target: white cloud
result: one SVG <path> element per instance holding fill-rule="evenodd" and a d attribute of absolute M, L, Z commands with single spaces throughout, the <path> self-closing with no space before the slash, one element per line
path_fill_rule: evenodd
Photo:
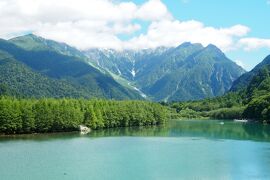
<path fill-rule="evenodd" d="M 111 0 L 45 0 L 0 0 L 0 37 L 7 39 L 26 32 L 33 32 L 33 33 L 47 38 L 65 42 L 82 49 L 93 47 L 120 48 L 124 45 L 118 37 L 119 34 L 131 34 L 141 29 L 141 25 L 133 21 L 137 19 L 143 21 L 151 21 L 163 19 L 168 19 L 172 18 L 165 5 L 159 0 L 150 0 L 140 6 L 137 5 L 132 2 L 125 2 L 117 3 Z"/>
<path fill-rule="evenodd" d="M 158 20 L 169 19 L 171 18 L 171 14 L 168 11 L 166 6 L 159 0 L 150 0 L 144 4 L 138 9 L 137 14 L 136 12 L 138 18 L 142 19 L 153 20 Z"/>
<path fill-rule="evenodd" d="M 244 50 L 248 51 L 260 48 L 269 48 L 270 50 L 270 39 L 266 39 L 254 38 L 243 38 L 239 40 L 238 45 L 243 48 L 244 48 Z"/>
<path fill-rule="evenodd" d="M 244 69 L 247 69 L 245 64 L 244 64 L 242 60 L 237 59 L 236 58 L 235 63 L 240 66 Z"/>
<path fill-rule="evenodd" d="M 104 0 L 8 0 L 0 0 L 0 37 L 5 39 L 24 34 L 26 32 L 31 32 L 49 39 L 64 42 L 81 49 L 96 47 L 120 49 L 125 48 L 152 48 L 160 46 L 177 46 L 182 43 L 188 41 L 195 43 L 201 43 L 204 45 L 211 43 L 216 45 L 225 51 L 240 47 L 239 43 L 249 44 L 245 40 L 246 36 L 249 31 L 248 27 L 241 25 L 236 25 L 231 27 L 221 28 L 206 26 L 201 22 L 193 20 L 187 21 L 180 21 L 175 19 L 161 0 L 147 0 L 143 5 L 138 5 L 129 0 L 124 1 Z M 145 21 L 150 24 L 146 33 L 135 36 L 133 35 L 134 31 L 138 33 L 142 27 L 141 21 Z M 123 34 L 132 36 L 131 40 L 121 40 L 118 36 Z M 263 43 L 264 46 L 268 46 L 268 43 Z M 240 38 L 242 42 L 237 43 Z M 252 48 L 252 44 L 247 46 Z"/>
<path fill-rule="evenodd" d="M 127 43 L 126 47 L 133 47 L 138 48 L 142 47 L 153 48 L 163 45 L 164 46 L 177 46 L 184 42 L 201 43 L 206 46 L 211 43 L 216 45 L 225 51 L 232 49 L 237 39 L 237 37 L 241 37 L 245 35 L 249 32 L 249 28 L 241 25 L 237 25 L 232 27 L 226 28 L 217 28 L 204 26 L 201 22 L 195 21 L 194 20 L 181 22 L 177 20 L 165 20 L 163 21 L 153 22 L 149 27 L 147 34 L 139 36 L 134 38 Z"/>

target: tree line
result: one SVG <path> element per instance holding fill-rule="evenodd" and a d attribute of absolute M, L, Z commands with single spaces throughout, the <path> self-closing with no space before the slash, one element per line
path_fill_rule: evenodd
<path fill-rule="evenodd" d="M 259 121 L 264 122 L 270 122 L 270 93 L 268 92 L 258 95 L 254 92 L 251 96 L 247 96 L 246 92 L 239 92 L 229 93 L 223 96 L 211 99 L 206 99 L 198 101 L 178 102 L 170 103 L 169 106 L 175 111 L 172 111 L 175 119 L 176 118 L 188 119 L 192 118 L 196 119 L 201 118 L 227 119 L 250 119 Z M 260 91 L 256 91 L 257 94 Z"/>
<path fill-rule="evenodd" d="M 4 134 L 27 133 L 43 133 L 50 132 L 73 131 L 78 130 L 78 125 L 84 125 L 93 129 L 119 127 L 142 126 L 160 125 L 166 123 L 167 119 L 167 108 L 159 104 L 145 101 L 125 101 L 103 100 L 68 99 L 20 99 L 13 97 L 0 97 L 0 133 Z"/>

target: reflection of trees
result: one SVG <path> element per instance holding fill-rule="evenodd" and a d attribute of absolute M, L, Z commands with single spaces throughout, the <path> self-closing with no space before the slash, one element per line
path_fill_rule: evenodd
<path fill-rule="evenodd" d="M 221 121 L 196 121 L 192 122 L 186 121 L 184 121 L 180 123 L 175 123 L 175 128 L 173 128 L 174 134 L 176 134 L 184 136 L 195 136 L 211 138 L 225 139 L 248 140 L 255 140 L 270 141 L 270 127 L 268 126 L 263 126 L 262 124 L 258 123 L 241 123 L 230 121 L 224 121 L 224 125 L 220 124 Z"/>
<path fill-rule="evenodd" d="M 127 136 L 152 137 L 156 136 L 161 137 L 201 137 L 217 139 L 249 140 L 270 141 L 270 126 L 259 123 L 241 123 L 230 121 L 224 121 L 224 125 L 220 124 L 222 121 L 212 120 L 186 120 L 182 121 L 172 120 L 166 126 L 138 127 L 116 128 L 107 129 L 99 130 L 94 130 L 87 135 L 81 135 L 77 132 L 71 133 L 40 134 L 32 135 L 19 135 L 4 137 L 0 137 L 0 141 L 2 144 L 6 140 L 26 140 L 41 141 L 64 140 L 70 140 L 71 138 L 86 137 L 116 137 Z"/>
<path fill-rule="evenodd" d="M 254 137 L 256 137 L 264 139 L 270 139 L 270 127 L 269 125 L 265 125 L 261 123 L 248 123 L 243 125 L 244 130 L 250 135 Z"/>
<path fill-rule="evenodd" d="M 109 129 L 104 130 L 92 131 L 90 135 L 91 137 L 126 136 L 148 136 L 181 137 L 200 137 L 220 139 L 250 140 L 270 141 L 270 126 L 265 126 L 259 123 L 241 123 L 230 121 L 225 121 L 222 126 L 221 121 L 209 120 L 194 121 L 194 120 L 181 121 L 177 121 L 172 121 L 166 126 L 144 127 L 127 128 Z"/>
<path fill-rule="evenodd" d="M 159 126 L 135 127 L 117 128 L 105 129 L 93 131 L 88 135 L 91 137 L 98 137 L 123 136 L 168 136 L 169 134 L 169 127 L 164 125 L 165 126 Z"/>
<path fill-rule="evenodd" d="M 81 135 L 77 132 L 67 132 L 63 133 L 51 133 L 35 134 L 31 134 L 13 135 L 6 135 L 0 136 L 0 143 L 2 143 L 6 141 L 17 140 L 21 140 L 38 141 L 45 141 L 62 140 L 69 140 L 73 138 L 77 138 Z"/>

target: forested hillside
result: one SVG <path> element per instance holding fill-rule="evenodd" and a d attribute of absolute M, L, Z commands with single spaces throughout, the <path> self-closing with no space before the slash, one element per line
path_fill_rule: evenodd
<path fill-rule="evenodd" d="M 250 72 L 246 73 L 237 80 L 233 89 L 236 92 L 230 92 L 223 96 L 211 99 L 207 99 L 199 101 L 194 101 L 175 103 L 170 104 L 170 106 L 176 109 L 176 117 L 191 118 L 208 118 L 208 117 L 221 119 L 225 119 L 244 118 L 263 121 L 268 123 L 270 120 L 270 56 L 268 56 L 257 66 Z"/>
<path fill-rule="evenodd" d="M 90 98 L 95 95 L 86 89 L 82 87 L 81 88 L 77 88 L 73 86 L 67 82 L 63 80 L 49 78 L 40 73 L 34 71 L 21 62 L 15 60 L 10 54 L 0 51 L 0 83 L 2 86 L 2 90 L 0 93 L 2 95 L 7 95 L 23 97 L 33 97 L 37 98 L 44 97 L 53 97 L 58 98 L 63 97 Z"/>
<path fill-rule="evenodd" d="M 235 81 L 234 82 L 232 86 L 230 91 L 237 91 L 243 89 L 245 89 L 251 81 L 253 78 L 253 77 L 257 75 L 261 69 L 267 66 L 268 65 L 270 65 L 270 55 L 267 57 L 253 69 L 249 72 L 246 73 L 241 76 Z"/>

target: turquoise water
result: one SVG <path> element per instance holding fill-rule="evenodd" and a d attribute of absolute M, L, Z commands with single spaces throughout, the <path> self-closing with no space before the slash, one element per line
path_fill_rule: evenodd
<path fill-rule="evenodd" d="M 100 180 L 134 180 L 187 179 L 270 179 L 270 126 L 258 124 L 240 123 L 226 120 L 222 126 L 221 121 L 188 121 L 172 121 L 167 127 L 135 128 L 122 128 L 98 131 L 94 131 L 87 135 L 81 135 L 77 133 L 73 133 L 42 135 L 36 135 L 5 137 L 0 137 L 0 180 L 75 180 L 79 179 Z"/>

